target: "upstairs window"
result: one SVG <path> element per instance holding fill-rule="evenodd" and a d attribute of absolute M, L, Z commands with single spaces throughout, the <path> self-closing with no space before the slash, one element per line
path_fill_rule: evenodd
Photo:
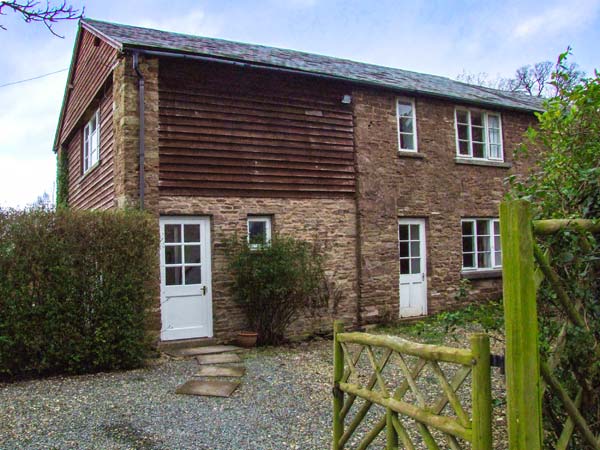
<path fill-rule="evenodd" d="M 503 161 L 503 156 L 502 136 L 501 127 L 501 118 L 498 113 L 494 113 L 482 111 L 458 108 L 455 113 L 457 151 L 458 157 L 497 161 Z"/>
<path fill-rule="evenodd" d="M 409 99 L 398 99 L 397 104 L 398 135 L 399 143 L 399 150 L 404 151 L 417 152 L 416 118 L 414 101 Z"/>
<path fill-rule="evenodd" d="M 502 260 L 500 236 L 500 224 L 498 219 L 464 219 L 462 222 L 462 249 L 463 261 L 462 266 L 463 270 L 488 270 L 500 268 L 502 264 Z"/>
<path fill-rule="evenodd" d="M 259 248 L 270 243 L 271 239 L 271 218 L 267 216 L 255 216 L 248 218 L 247 222 L 248 242 L 251 248 Z"/>
<path fill-rule="evenodd" d="M 84 128 L 83 137 L 83 172 L 84 174 L 94 166 L 99 161 L 100 139 L 100 133 L 99 110 L 97 110 Z"/>

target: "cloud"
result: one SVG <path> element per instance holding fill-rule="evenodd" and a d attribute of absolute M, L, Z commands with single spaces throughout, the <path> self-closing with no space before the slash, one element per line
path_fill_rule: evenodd
<path fill-rule="evenodd" d="M 168 17 L 163 16 L 158 19 L 145 18 L 135 24 L 139 26 L 187 34 L 203 36 L 214 36 L 218 35 L 222 28 L 221 21 L 214 18 L 208 18 L 204 11 L 200 10 L 192 10 L 183 15 Z"/>
<path fill-rule="evenodd" d="M 600 0 L 583 0 L 576 2 L 562 3 L 517 23 L 514 29 L 514 35 L 518 38 L 527 38 L 542 33 L 546 36 L 567 30 L 578 30 L 583 27 L 594 21 L 600 9 Z"/>

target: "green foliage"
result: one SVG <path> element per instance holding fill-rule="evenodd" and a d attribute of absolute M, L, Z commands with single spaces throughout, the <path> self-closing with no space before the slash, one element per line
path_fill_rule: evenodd
<path fill-rule="evenodd" d="M 252 249 L 245 239 L 231 238 L 225 246 L 229 260 L 229 268 L 233 276 L 233 298 L 242 307 L 247 317 L 249 326 L 259 334 L 259 344 L 275 344 L 283 341 L 285 331 L 289 325 L 297 316 L 299 312 L 307 308 L 314 311 L 327 303 L 328 298 L 323 267 L 324 258 L 318 247 L 309 243 L 288 237 L 275 236 L 269 245 L 265 245 Z"/>
<path fill-rule="evenodd" d="M 478 304 L 471 304 L 465 307 L 452 311 L 445 312 L 413 322 L 403 322 L 396 324 L 379 327 L 376 332 L 397 335 L 408 336 L 426 343 L 437 344 L 443 343 L 444 339 L 453 335 L 460 330 L 468 329 L 470 331 L 499 332 L 503 329 L 504 323 L 502 301 L 493 301 L 488 303 Z"/>
<path fill-rule="evenodd" d="M 43 209 L 32 209 L 27 211 L 0 210 L 0 377 L 10 377 L 60 373 L 79 373 L 136 367 L 142 364 L 149 349 L 147 331 L 148 307 L 155 295 L 156 257 L 157 241 L 156 224 L 141 212 L 85 212 L 60 209 L 56 212 Z"/>
<path fill-rule="evenodd" d="M 566 63 L 568 51 L 559 57 L 559 70 L 552 76 L 559 94 L 546 102 L 546 111 L 539 115 L 539 127 L 528 130 L 528 141 L 522 148 L 523 152 L 539 154 L 538 162 L 527 180 L 512 179 L 512 196 L 532 200 L 535 219 L 570 218 L 600 219 L 600 75 L 597 70 L 593 77 L 572 85 Z M 553 345 L 562 328 L 566 324 L 567 339 L 557 374 L 573 400 L 579 387 L 583 387 L 582 413 L 596 434 L 600 433 L 600 323 L 600 248 L 597 237 L 581 230 L 567 229 L 543 239 L 539 244 L 549 254 L 552 264 L 571 300 L 577 305 L 585 319 L 585 328 L 571 324 L 554 291 L 545 280 L 538 293 L 538 303 L 540 326 L 540 347 L 543 357 L 547 358 L 554 352 Z M 565 419 L 561 402 L 548 392 L 543 402 L 548 446 L 560 436 L 559 423 Z"/>
<path fill-rule="evenodd" d="M 65 150 L 58 152 L 57 159 L 57 181 L 56 204 L 57 208 L 66 207 L 68 206 L 68 152 Z"/>

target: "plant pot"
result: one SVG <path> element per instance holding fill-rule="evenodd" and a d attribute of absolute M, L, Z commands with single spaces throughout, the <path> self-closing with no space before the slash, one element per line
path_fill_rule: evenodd
<path fill-rule="evenodd" d="M 255 347 L 257 342 L 258 333 L 256 332 L 242 331 L 238 333 L 237 342 L 240 347 L 249 348 Z"/>

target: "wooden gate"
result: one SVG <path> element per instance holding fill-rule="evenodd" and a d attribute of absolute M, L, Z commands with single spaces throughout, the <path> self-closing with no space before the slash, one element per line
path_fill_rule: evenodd
<path fill-rule="evenodd" d="M 567 449 L 575 431 L 585 447 L 600 450 L 600 437 L 595 436 L 579 410 L 582 389 L 580 387 L 576 396 L 570 396 L 555 374 L 567 337 L 567 326 L 571 324 L 584 329 L 589 329 L 577 301 L 570 298 L 560 278 L 551 265 L 549 256 L 536 244 L 535 235 L 551 234 L 567 227 L 579 233 L 583 230 L 600 233 L 600 222 L 580 219 L 550 220 L 532 221 L 530 203 L 520 200 L 503 202 L 500 211 L 501 234 L 503 257 L 503 283 L 506 336 L 506 363 L 507 413 L 510 450 L 541 450 L 543 445 L 542 398 L 548 388 L 564 407 L 566 421 L 554 448 L 561 450 Z M 555 341 L 551 343 L 550 356 L 545 360 L 540 359 L 536 291 L 544 280 L 554 292 L 557 303 L 568 319 L 564 324 Z"/>
<path fill-rule="evenodd" d="M 372 444 L 389 449 L 397 449 L 400 441 L 405 449 L 415 449 L 418 442 L 423 442 L 428 449 L 440 449 L 438 442 L 445 441 L 448 447 L 454 450 L 470 447 L 476 450 L 488 450 L 492 449 L 490 354 L 489 337 L 484 334 L 471 335 L 471 349 L 464 349 L 415 343 L 396 337 L 354 332 L 343 333 L 343 323 L 335 321 L 334 326 L 333 442 L 333 450 L 347 448 L 366 449 Z M 461 400 L 465 393 L 471 404 L 471 414 Z M 465 382 L 471 373 L 471 389 Z M 431 396 L 441 389 L 440 395 Z M 385 429 L 385 437 L 380 433 Z"/>

